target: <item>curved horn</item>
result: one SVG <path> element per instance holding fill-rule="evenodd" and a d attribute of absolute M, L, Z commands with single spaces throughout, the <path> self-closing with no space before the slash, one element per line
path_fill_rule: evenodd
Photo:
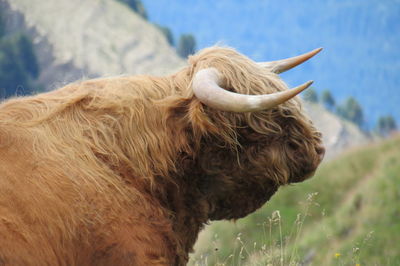
<path fill-rule="evenodd" d="M 238 112 L 250 112 L 264 110 L 272 108 L 292 98 L 310 86 L 313 81 L 309 81 L 302 85 L 292 89 L 264 95 L 248 95 L 231 92 L 224 89 L 218 85 L 222 79 L 218 70 L 214 68 L 208 68 L 198 71 L 195 75 L 193 81 L 193 90 L 196 97 L 204 104 L 213 108 L 225 111 Z"/>
<path fill-rule="evenodd" d="M 259 62 L 258 65 L 266 68 L 271 69 L 271 71 L 278 74 L 286 71 L 306 61 L 311 58 L 322 50 L 324 48 L 319 48 L 312 51 L 305 53 L 301 55 L 285 59 L 275 61 L 265 62 Z"/>

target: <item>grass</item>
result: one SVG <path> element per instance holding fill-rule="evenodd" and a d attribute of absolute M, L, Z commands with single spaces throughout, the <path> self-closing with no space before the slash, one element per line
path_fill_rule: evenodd
<path fill-rule="evenodd" d="M 400 239 L 400 162 L 400 136 L 384 142 L 355 150 L 322 165 L 314 178 L 304 183 L 283 188 L 261 209 L 255 213 L 234 223 L 225 221 L 212 223 L 203 234 L 190 261 L 190 265 L 297 265 L 301 264 L 316 265 L 400 265 L 400 250 L 398 246 Z"/>

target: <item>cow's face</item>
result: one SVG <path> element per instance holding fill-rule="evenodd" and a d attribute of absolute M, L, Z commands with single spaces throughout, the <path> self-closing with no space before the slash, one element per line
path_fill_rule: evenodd
<path fill-rule="evenodd" d="M 322 144 L 321 135 L 306 118 L 302 116 L 298 117 L 287 114 L 276 115 L 274 122 L 281 126 L 281 131 L 265 133 L 258 132 L 249 125 L 243 124 L 237 128 L 237 149 L 233 148 L 216 137 L 207 138 L 202 145 L 198 159 L 199 172 L 203 183 L 204 192 L 212 205 L 210 219 L 234 219 L 243 217 L 261 207 L 277 190 L 282 185 L 303 181 L 312 176 L 323 158 L 325 150 Z"/>
<path fill-rule="evenodd" d="M 193 83 L 194 94 L 204 103 L 206 116 L 217 129 L 216 134 L 204 137 L 197 160 L 197 173 L 202 180 L 202 187 L 210 205 L 210 219 L 233 219 L 245 216 L 263 205 L 276 191 L 280 185 L 302 181 L 312 176 L 323 157 L 324 151 L 320 134 L 314 127 L 309 119 L 302 113 L 299 101 L 291 98 L 309 85 L 308 84 L 289 90 L 274 72 L 282 72 L 282 67 L 268 63 L 258 64 L 230 49 L 215 49 L 206 51 L 192 58 L 194 78 Z M 247 94 L 264 95 L 258 98 L 254 97 L 246 98 Z M 221 101 L 213 99 L 213 90 L 216 90 L 215 97 L 222 97 Z M 201 91 L 208 86 L 211 90 Z"/>

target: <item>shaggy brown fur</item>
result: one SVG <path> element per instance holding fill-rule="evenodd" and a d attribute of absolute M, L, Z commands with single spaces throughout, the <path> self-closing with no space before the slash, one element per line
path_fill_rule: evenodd
<path fill-rule="evenodd" d="M 203 105 L 193 96 L 191 85 L 193 75 L 200 69 L 213 66 L 225 76 L 224 88 L 246 94 L 264 94 L 288 89 L 278 76 L 258 67 L 255 63 L 232 49 L 213 47 L 202 51 L 189 59 L 189 66 L 169 77 L 134 76 L 92 80 L 70 85 L 55 91 L 30 97 L 9 100 L 0 106 L 0 265 L 185 265 L 198 233 L 208 220 L 235 219 L 245 216 L 263 205 L 276 191 L 280 185 L 302 181 L 312 175 L 322 158 L 324 150 L 321 144 L 321 136 L 303 114 L 298 100 L 291 100 L 271 110 L 242 114 L 219 111 Z"/>

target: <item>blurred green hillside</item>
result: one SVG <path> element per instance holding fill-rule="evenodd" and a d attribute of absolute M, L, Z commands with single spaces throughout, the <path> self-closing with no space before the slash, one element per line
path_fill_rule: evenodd
<path fill-rule="evenodd" d="M 349 152 L 337 159 L 323 164 L 314 177 L 307 182 L 282 188 L 264 207 L 252 215 L 234 222 L 214 222 L 204 231 L 195 247 L 196 251 L 191 260 L 191 265 L 400 265 L 400 251 L 399 247 L 400 237 L 400 135 L 382 142 Z"/>

